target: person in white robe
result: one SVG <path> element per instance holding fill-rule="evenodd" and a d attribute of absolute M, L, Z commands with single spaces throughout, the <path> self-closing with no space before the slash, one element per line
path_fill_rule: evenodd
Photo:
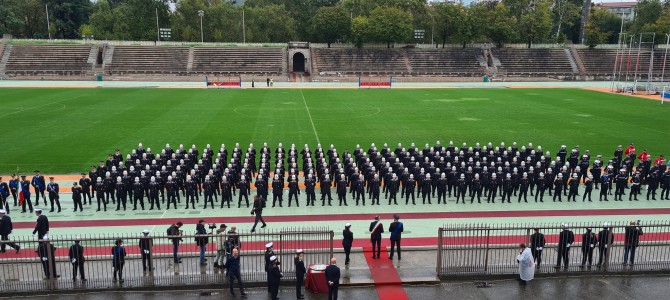
<path fill-rule="evenodd" d="M 535 265 L 533 257 L 530 248 L 527 248 L 525 244 L 520 244 L 521 251 L 517 257 L 517 261 L 519 264 L 519 273 L 521 282 L 524 284 L 528 281 L 532 280 L 534 277 L 535 269 Z"/>

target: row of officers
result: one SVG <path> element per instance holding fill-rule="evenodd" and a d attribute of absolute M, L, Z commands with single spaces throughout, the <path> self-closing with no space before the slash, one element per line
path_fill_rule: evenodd
<path fill-rule="evenodd" d="M 389 204 L 397 204 L 398 194 L 405 199 L 405 204 L 416 204 L 416 198 L 420 198 L 423 204 L 432 204 L 431 199 L 437 198 L 437 203 L 447 203 L 447 197 L 455 197 L 457 203 L 467 201 L 481 203 L 482 196 L 486 202 L 495 203 L 496 198 L 509 203 L 513 195 L 519 201 L 527 202 L 528 194 L 537 202 L 543 202 L 546 193 L 555 201 L 562 202 L 563 196 L 567 196 L 567 201 L 575 201 L 580 192 L 580 185 L 584 186 L 582 201 L 592 201 L 592 190 L 599 190 L 599 201 L 609 201 L 608 196 L 614 195 L 614 201 L 622 201 L 626 189 L 630 189 L 628 200 L 637 200 L 642 191 L 643 180 L 639 171 L 634 171 L 631 177 L 623 167 L 617 174 L 610 168 L 599 174 L 592 170 L 583 177 L 580 172 L 570 173 L 568 166 L 556 172 L 549 168 L 546 174 L 531 167 L 522 173 L 518 168 L 507 170 L 501 168 L 491 173 L 485 166 L 478 173 L 469 168 L 462 173 L 455 169 L 444 173 L 437 169 L 432 175 L 420 169 L 416 176 L 405 171 L 398 176 L 389 169 L 382 177 L 373 171 L 363 174 L 357 172 L 348 177 L 344 174 L 337 174 L 333 180 L 327 173 L 319 180 L 310 173 L 301 183 L 295 174 L 285 179 L 283 174 L 276 174 L 270 179 L 268 174 L 260 173 L 254 183 L 257 195 L 267 202 L 272 191 L 272 206 L 284 206 L 284 189 L 288 188 L 288 207 L 293 201 L 299 207 L 298 196 L 304 191 L 307 197 L 306 205 L 315 205 L 317 189 L 320 194 L 321 205 L 332 205 L 333 194 L 330 189 L 334 189 L 340 205 L 348 206 L 347 198 L 355 200 L 357 205 L 366 204 L 366 194 L 372 205 L 379 205 L 382 194 Z M 161 203 L 176 209 L 181 197 L 185 197 L 186 209 L 195 208 L 204 196 L 203 210 L 220 202 L 220 208 L 229 207 L 237 195 L 238 209 L 244 202 L 248 208 L 252 182 L 243 175 L 236 181 L 229 172 L 220 177 L 206 175 L 203 182 L 199 183 L 188 174 L 183 182 L 178 176 L 168 175 L 165 180 L 159 174 L 132 178 L 125 171 L 123 176 L 117 176 L 115 181 L 109 174 L 104 178 L 98 177 L 93 185 L 84 173 L 79 182 L 74 182 L 71 190 L 74 204 L 74 211 L 83 210 L 83 204 L 91 204 L 94 196 L 97 201 L 98 211 L 107 210 L 108 203 L 116 204 L 116 210 L 126 210 L 129 201 L 135 209 L 145 209 L 145 198 L 151 209 L 161 209 Z M 660 188 L 660 200 L 670 200 L 670 168 L 661 173 L 659 168 L 654 168 L 647 180 L 646 200 L 655 200 Z M 23 213 L 27 208 L 32 212 L 33 205 L 30 198 L 30 182 L 21 176 L 19 202 L 13 204 L 21 206 Z M 51 176 L 47 186 L 52 211 L 61 211 L 59 186 Z M 3 205 L 9 214 L 9 194 L 1 191 Z M 37 193 L 35 205 L 39 205 L 39 193 Z M 5 184 L 0 177 L 0 187 Z"/>

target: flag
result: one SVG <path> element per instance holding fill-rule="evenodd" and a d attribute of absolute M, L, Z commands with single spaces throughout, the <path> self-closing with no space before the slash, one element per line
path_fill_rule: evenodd
<path fill-rule="evenodd" d="M 23 205 L 25 198 L 24 200 L 24 196 L 22 188 L 22 183 L 19 181 L 17 185 L 17 191 L 19 198 L 19 205 Z"/>

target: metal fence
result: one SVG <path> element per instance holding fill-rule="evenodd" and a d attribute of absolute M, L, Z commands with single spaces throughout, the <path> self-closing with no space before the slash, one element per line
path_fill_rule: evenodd
<path fill-rule="evenodd" d="M 210 241 L 206 246 L 206 266 L 199 263 L 200 249 L 196 244 L 194 235 L 183 235 L 177 252 L 182 263 L 174 263 L 172 238 L 167 236 L 165 231 L 161 233 L 151 234 L 146 238 L 141 235 L 128 236 L 109 234 L 97 234 L 77 236 L 53 236 L 46 242 L 28 238 L 24 238 L 1 242 L 6 246 L 6 253 L 0 253 L 0 293 L 11 293 L 41 290 L 114 289 L 133 287 L 149 287 L 220 284 L 226 282 L 225 269 L 215 267 L 218 239 L 227 239 L 226 235 L 211 234 L 206 236 Z M 311 229 L 297 228 L 288 228 L 279 230 L 252 234 L 239 230 L 242 282 L 266 282 L 264 254 L 266 243 L 274 242 L 274 252 L 281 263 L 281 269 L 285 279 L 290 280 L 295 278 L 293 259 L 296 249 L 305 249 L 305 261 L 316 263 L 327 263 L 333 254 L 333 231 L 326 228 Z M 84 249 L 85 262 L 84 271 L 87 281 L 83 282 L 79 273 L 77 279 L 73 280 L 74 265 L 69 256 L 69 250 L 78 237 Z M 118 239 L 123 240 L 123 245 L 127 254 L 123 268 L 123 282 L 114 280 L 112 260 L 112 248 Z M 144 260 L 139 244 L 142 239 L 149 239 L 153 244 L 150 258 Z M 38 254 L 40 243 L 55 246 L 53 255 L 48 251 L 40 251 L 48 257 Z M 47 278 L 47 274 L 56 274 L 60 278 Z M 18 253 L 12 248 L 14 244 L 21 247 Z M 147 265 L 148 270 L 144 271 L 143 263 Z"/>
<path fill-rule="evenodd" d="M 520 251 L 519 244 L 524 243 L 530 247 L 531 237 L 536 227 L 545 237 L 546 243 L 542 250 L 541 261 L 536 273 L 589 272 L 612 272 L 659 271 L 670 270 L 670 224 L 666 221 L 652 221 L 633 226 L 641 229 L 643 234 L 639 236 L 639 246 L 635 249 L 634 264 L 624 264 L 626 227 L 632 226 L 628 222 L 568 224 L 568 229 L 574 233 L 574 242 L 569 248 L 568 267 L 556 268 L 559 254 L 559 233 L 563 230 L 559 224 L 527 224 L 499 225 L 473 224 L 462 226 L 442 226 L 438 231 L 437 273 L 439 277 L 482 275 L 501 275 L 518 274 L 518 266 L 516 258 Z M 583 235 L 589 227 L 596 237 L 604 227 L 609 228 L 612 237 L 609 242 L 604 240 L 608 247 L 601 251 L 598 243 L 594 244 L 591 264 L 588 260 L 588 255 L 591 244 L 583 245 Z"/>

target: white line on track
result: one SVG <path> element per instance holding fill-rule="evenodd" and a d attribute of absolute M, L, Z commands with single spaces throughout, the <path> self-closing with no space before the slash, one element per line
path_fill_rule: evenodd
<path fill-rule="evenodd" d="M 314 132 L 316 137 L 317 143 L 320 144 L 320 141 L 311 115 L 309 108 L 307 105 L 303 92 L 300 90 L 301 95 L 306 109 Z"/>
<path fill-rule="evenodd" d="M 164 216 L 167 212 L 167 208 L 163 213 L 159 219 L 163 219 Z M 149 231 L 151 232 L 149 233 L 153 233 L 154 230 L 156 226 L 155 224 Z"/>
<path fill-rule="evenodd" d="M 52 102 L 38 106 L 22 109 L 2 115 L 0 115 L 0 118 L 19 113 L 30 110 L 35 109 L 54 104 L 71 100 L 85 96 L 89 95 L 87 94 L 84 94 L 80 95 Z"/>

